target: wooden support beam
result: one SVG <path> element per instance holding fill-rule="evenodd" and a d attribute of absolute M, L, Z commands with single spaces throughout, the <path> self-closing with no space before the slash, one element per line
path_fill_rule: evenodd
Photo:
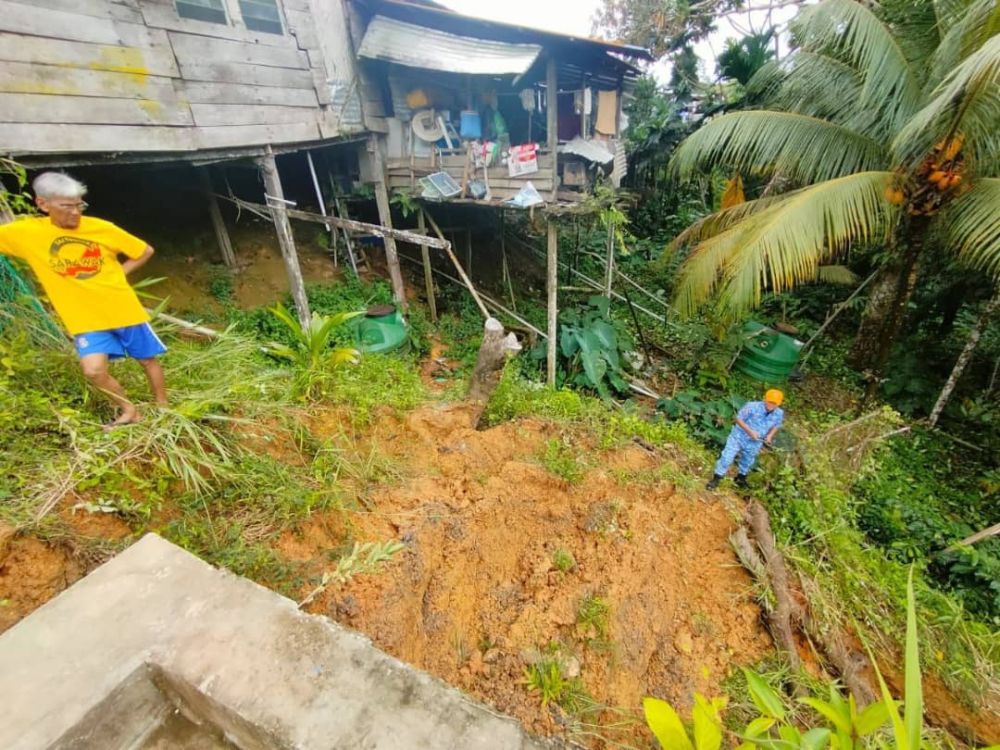
<path fill-rule="evenodd" d="M 440 249 L 451 249 L 451 244 L 446 240 L 423 236 L 418 233 L 386 227 L 376 224 L 372 224 L 330 215 L 326 217 L 318 214 L 297 209 L 286 209 L 285 213 L 290 218 L 315 223 L 324 224 L 328 223 L 349 230 L 381 237 L 391 236 L 397 240 L 416 245 L 426 244 L 430 247 Z M 268 206 L 239 199 L 234 200 L 242 208 L 266 215 L 270 210 Z M 434 222 L 428 213 L 427 220 Z"/>
<path fill-rule="evenodd" d="M 217 198 L 211 180 L 210 168 L 206 166 L 196 168 L 203 187 L 207 195 L 209 212 L 216 238 L 223 261 L 227 267 L 232 268 L 236 267 L 236 260 L 229 235 L 219 207 Z"/>
<path fill-rule="evenodd" d="M 555 387 L 556 363 L 556 350 L 558 335 L 557 325 L 558 307 L 557 299 L 558 287 L 558 227 L 552 217 L 547 217 L 547 275 L 546 279 L 547 299 L 547 382 L 551 387 Z"/>
<path fill-rule="evenodd" d="M 458 259 L 455 255 L 450 244 L 445 240 L 440 228 L 432 217 L 425 209 L 421 208 L 422 213 L 424 213 L 427 221 L 443 243 L 443 247 L 454 265 L 459 276 L 467 288 L 483 314 L 484 318 L 490 318 L 491 316 L 475 288 L 471 280 L 465 272 Z"/>
<path fill-rule="evenodd" d="M 307 327 L 311 318 L 309 307 L 287 211 L 282 187 L 274 155 L 268 146 L 268 153 L 256 160 L 263 179 L 268 207 L 274 223 L 292 294 L 299 320 L 303 328 Z"/>
<path fill-rule="evenodd" d="M 421 243 L 421 252 L 423 267 L 426 292 L 430 315 L 432 322 L 437 322 L 436 297 L 435 299 L 433 276 L 428 243 L 425 241 Z M 417 215 L 418 225 L 418 229 L 421 235 L 426 234 L 426 221 L 424 213 L 421 209 Z"/>
<path fill-rule="evenodd" d="M 551 200 L 555 200 L 559 184 L 558 171 L 558 88 L 557 65 L 555 58 L 550 54 L 547 64 L 546 71 L 547 117 L 547 146 L 553 160 L 553 180 L 551 194 Z"/>
<path fill-rule="evenodd" d="M 372 163 L 372 169 L 375 179 L 374 188 L 380 223 L 387 228 L 392 228 L 391 210 L 387 188 L 384 161 L 379 143 L 378 136 L 372 134 L 368 141 L 368 150 Z M 389 272 L 395 299 L 403 310 L 408 309 L 395 240 L 393 234 L 384 234 L 383 238 Z"/>

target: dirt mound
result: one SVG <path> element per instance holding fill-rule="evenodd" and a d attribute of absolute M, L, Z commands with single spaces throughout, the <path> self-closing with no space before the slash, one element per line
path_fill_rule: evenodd
<path fill-rule="evenodd" d="M 384 428 L 382 448 L 405 461 L 411 480 L 375 492 L 368 500 L 371 512 L 355 519 L 355 537 L 364 540 L 402 539 L 407 547 L 378 575 L 359 577 L 346 586 L 329 590 L 309 606 L 369 635 L 380 648 L 467 690 L 540 732 L 555 732 L 554 712 L 539 711 L 540 695 L 529 693 L 523 683 L 526 664 L 552 654 L 579 671 L 587 692 L 601 705 L 634 709 L 650 693 L 687 706 L 695 690 L 717 695 L 720 683 L 736 665 L 755 662 L 772 646 L 751 593 L 752 584 L 729 548 L 728 537 L 736 522 L 717 497 L 676 493 L 671 482 L 653 478 L 662 458 L 638 445 L 604 453 L 579 482 L 568 483 L 539 464 L 547 439 L 587 440 L 559 435 L 555 426 L 524 420 L 481 432 L 469 428 L 469 413 L 462 407 L 425 407 Z M 298 538 L 332 546 L 328 519 L 316 518 Z M 299 548 L 297 557 L 319 556 Z"/>
<path fill-rule="evenodd" d="M 114 554 L 114 541 L 123 539 L 131 533 L 127 524 L 115 516 L 101 512 L 91 513 L 65 504 L 58 511 L 59 523 L 44 541 L 34 535 L 18 535 L 12 527 L 0 522 L 0 634 L 95 568 Z"/>

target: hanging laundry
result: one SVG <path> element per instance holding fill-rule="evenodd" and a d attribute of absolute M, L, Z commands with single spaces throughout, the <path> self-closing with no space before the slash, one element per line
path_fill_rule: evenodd
<path fill-rule="evenodd" d="M 616 128 L 618 107 L 617 91 L 613 90 L 603 91 L 598 92 L 598 109 L 595 130 L 602 135 L 614 136 L 618 133 Z"/>

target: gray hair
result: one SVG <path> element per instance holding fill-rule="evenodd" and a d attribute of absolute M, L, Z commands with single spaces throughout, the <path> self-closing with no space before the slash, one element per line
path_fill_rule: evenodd
<path fill-rule="evenodd" d="M 87 188 L 83 183 L 62 172 L 45 172 L 36 177 L 32 184 L 36 197 L 49 198 L 79 198 L 86 194 Z"/>

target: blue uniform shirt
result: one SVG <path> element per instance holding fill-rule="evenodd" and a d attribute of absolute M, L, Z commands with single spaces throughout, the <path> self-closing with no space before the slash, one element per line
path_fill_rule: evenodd
<path fill-rule="evenodd" d="M 759 434 L 762 441 L 770 430 L 781 426 L 783 422 L 784 412 L 779 406 L 769 413 L 763 401 L 752 401 L 744 405 L 738 412 L 738 417 L 753 430 Z M 737 426 L 733 428 L 744 434 L 742 429 Z"/>

